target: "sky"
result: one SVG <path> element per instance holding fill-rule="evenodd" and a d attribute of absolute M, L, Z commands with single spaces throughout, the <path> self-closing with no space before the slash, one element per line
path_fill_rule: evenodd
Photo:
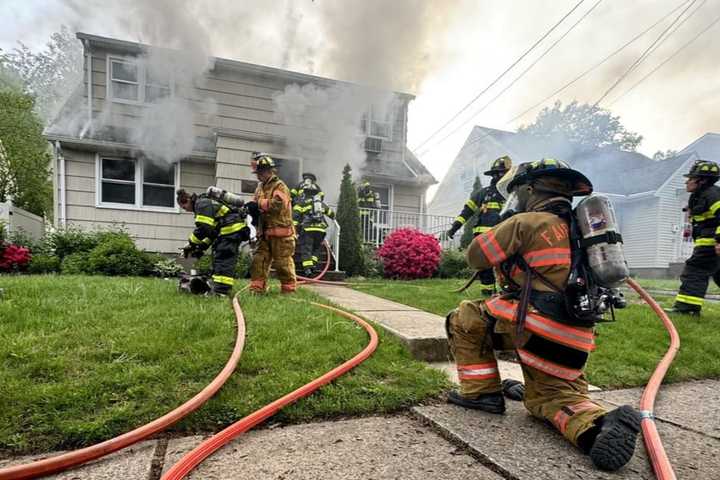
<path fill-rule="evenodd" d="M 201 0 L 114 0 L 2 0 L 0 7 L 0 49 L 13 49 L 19 40 L 33 48 L 40 48 L 63 23 L 73 30 L 171 47 L 192 42 L 207 54 L 402 91 L 417 95 L 410 106 L 408 122 L 408 145 L 414 149 L 480 93 L 577 4 L 579 0 L 390 0 L 267 0 L 259 1 Z M 551 106 L 555 100 L 594 103 L 629 68 L 686 6 L 685 21 L 599 104 L 619 116 L 626 128 L 644 135 L 639 150 L 650 157 L 657 150 L 681 149 L 707 132 L 720 132 L 720 27 L 718 22 L 656 72 L 619 99 L 622 94 L 720 16 L 720 0 L 600 0 L 585 0 L 538 46 L 465 111 L 457 120 L 415 153 L 437 179 L 441 180 L 474 125 L 512 130 L 533 120 L 542 106 Z M 543 99 L 678 7 L 673 15 L 577 83 L 517 120 L 506 122 Z M 586 17 L 521 77 L 521 73 L 589 10 Z M 519 76 L 517 82 L 479 113 L 472 116 Z"/>

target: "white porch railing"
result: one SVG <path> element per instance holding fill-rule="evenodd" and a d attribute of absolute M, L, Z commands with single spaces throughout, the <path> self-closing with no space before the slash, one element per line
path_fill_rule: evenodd
<path fill-rule="evenodd" d="M 381 246 L 387 236 L 392 232 L 401 228 L 413 228 L 434 236 L 439 240 L 443 248 L 459 245 L 460 234 L 456 235 L 454 239 L 448 239 L 444 234 L 450 227 L 454 221 L 454 217 L 379 209 L 361 209 L 361 230 L 364 243 L 377 247 Z"/>

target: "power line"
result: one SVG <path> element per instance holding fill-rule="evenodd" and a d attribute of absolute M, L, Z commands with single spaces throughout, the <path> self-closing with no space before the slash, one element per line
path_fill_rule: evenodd
<path fill-rule="evenodd" d="M 655 40 L 630 66 L 603 94 L 594 104 L 593 106 L 598 106 L 607 96 L 611 92 L 643 61 L 655 46 L 665 35 L 696 2 L 698 0 L 693 0 L 673 21 Z"/>
<path fill-rule="evenodd" d="M 506 122 L 506 124 L 511 123 L 527 114 L 565 90 L 604 64 L 654 28 L 665 20 L 689 2 L 691 0 L 686 0 L 666 14 L 653 24 L 608 55 L 599 62 L 595 64 L 567 83 L 543 99 Z"/>
<path fill-rule="evenodd" d="M 464 127 L 467 123 L 472 121 L 475 117 L 486 109 L 513 86 L 518 81 L 541 60 L 580 23 L 603 1 L 601 0 L 597 0 L 597 2 L 589 9 L 566 31 L 557 39 L 532 63 L 526 68 L 504 88 L 484 105 L 479 109 L 472 113 L 470 117 L 452 130 L 440 140 L 435 143 L 439 144 L 443 142 L 448 138 Z M 431 146 L 430 149 L 425 149 L 426 152 L 432 148 Z"/>
<path fill-rule="evenodd" d="M 640 38 L 656 27 L 692 0 L 684 0 L 684 1 L 657 21 L 621 46 L 608 55 L 603 59 L 586 70 L 578 76 L 555 91 L 536 104 L 520 113 L 507 120 L 503 125 L 509 124 L 517 120 L 555 96 L 568 88 L 604 64 L 613 57 L 635 42 Z M 491 134 L 487 133 L 463 145 L 462 149 L 467 147 L 482 140 Z"/>
<path fill-rule="evenodd" d="M 435 131 L 420 144 L 412 150 L 413 152 L 417 151 L 436 135 L 465 111 L 479 98 L 491 88 L 499 81 L 513 68 L 521 61 L 558 27 L 561 23 L 577 9 L 585 0 L 581 0 L 556 23 L 539 39 L 497 77 L 451 118 Z"/>
<path fill-rule="evenodd" d="M 667 58 L 628 89 L 614 100 L 609 105 L 613 105 L 628 94 L 652 75 L 675 57 L 683 50 L 695 41 L 719 22 L 720 22 L 720 17 L 718 17 L 713 21 L 704 29 L 697 34 L 690 40 L 683 45 Z"/>

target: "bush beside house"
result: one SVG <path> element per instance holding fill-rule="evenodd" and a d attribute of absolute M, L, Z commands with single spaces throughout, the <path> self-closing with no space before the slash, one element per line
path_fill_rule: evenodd
<path fill-rule="evenodd" d="M 437 239 L 433 236 L 412 228 L 405 228 L 396 230 L 386 237 L 383 246 L 376 252 L 383 262 L 384 275 L 389 278 L 404 279 L 411 279 L 430 278 L 437 271 L 440 260 L 441 247 Z"/>

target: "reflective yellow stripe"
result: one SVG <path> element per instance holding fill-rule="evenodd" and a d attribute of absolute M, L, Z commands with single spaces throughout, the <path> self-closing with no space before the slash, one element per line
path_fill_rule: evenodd
<path fill-rule="evenodd" d="M 679 294 L 676 297 L 676 302 L 679 302 L 698 306 L 702 306 L 704 302 L 704 298 L 687 295 Z"/>
<path fill-rule="evenodd" d="M 495 287 L 495 283 L 489 284 L 480 283 L 479 285 L 481 289 L 494 289 Z"/>
<path fill-rule="evenodd" d="M 714 218 L 717 212 L 720 208 L 720 201 L 716 201 L 716 202 L 712 204 L 708 210 L 698 215 L 694 215 L 691 217 L 693 221 L 699 222 L 710 219 Z"/>
<path fill-rule="evenodd" d="M 720 209 L 720 200 L 712 204 L 709 210 L 710 213 L 714 216 L 716 212 Z"/>
<path fill-rule="evenodd" d="M 715 235 L 720 235 L 720 227 L 719 225 L 716 229 L 715 233 L 717 234 Z"/>
<path fill-rule="evenodd" d="M 219 283 L 229 285 L 231 286 L 234 285 L 234 278 L 226 276 L 218 275 L 212 275 L 212 279 L 215 283 Z"/>
<path fill-rule="evenodd" d="M 466 205 L 474 211 L 478 211 L 478 207 L 476 203 L 471 199 L 466 202 Z"/>
<path fill-rule="evenodd" d="M 217 217 L 222 217 L 226 215 L 230 210 L 227 206 L 223 205 L 219 208 L 217 215 Z"/>
<path fill-rule="evenodd" d="M 306 260 L 302 262 L 302 266 L 305 267 L 310 267 L 314 265 L 314 262 L 311 260 Z"/>
<path fill-rule="evenodd" d="M 325 232 L 326 230 L 325 228 L 321 227 L 303 227 L 303 230 L 307 232 Z"/>
<path fill-rule="evenodd" d="M 473 228 L 473 233 L 484 233 L 489 231 L 492 227 L 484 226 L 477 226 Z"/>
<path fill-rule="evenodd" d="M 192 243 L 197 244 L 202 244 L 202 240 L 201 240 L 193 233 L 192 232 L 188 240 Z"/>
<path fill-rule="evenodd" d="M 461 216 L 459 216 L 455 218 L 455 221 L 457 221 L 461 223 L 461 224 L 465 224 L 466 223 L 466 219 Z"/>
<path fill-rule="evenodd" d="M 220 235 L 228 235 L 237 232 L 246 227 L 246 225 L 244 222 L 241 222 L 223 227 L 221 227 L 220 231 Z"/>
<path fill-rule="evenodd" d="M 313 256 L 311 257 L 314 262 L 317 262 L 318 261 L 318 257 L 317 256 Z"/>
<path fill-rule="evenodd" d="M 502 205 L 500 203 L 496 202 L 488 202 L 482 205 L 488 209 L 501 209 L 502 207 Z"/>
<path fill-rule="evenodd" d="M 212 218 L 207 216 L 201 215 L 196 215 L 195 218 L 195 222 L 198 223 L 202 223 L 207 224 L 214 227 L 216 225 L 216 221 Z"/>
<path fill-rule="evenodd" d="M 713 238 L 699 238 L 694 240 L 694 245 L 695 247 L 706 246 L 715 246 L 717 241 Z"/>

